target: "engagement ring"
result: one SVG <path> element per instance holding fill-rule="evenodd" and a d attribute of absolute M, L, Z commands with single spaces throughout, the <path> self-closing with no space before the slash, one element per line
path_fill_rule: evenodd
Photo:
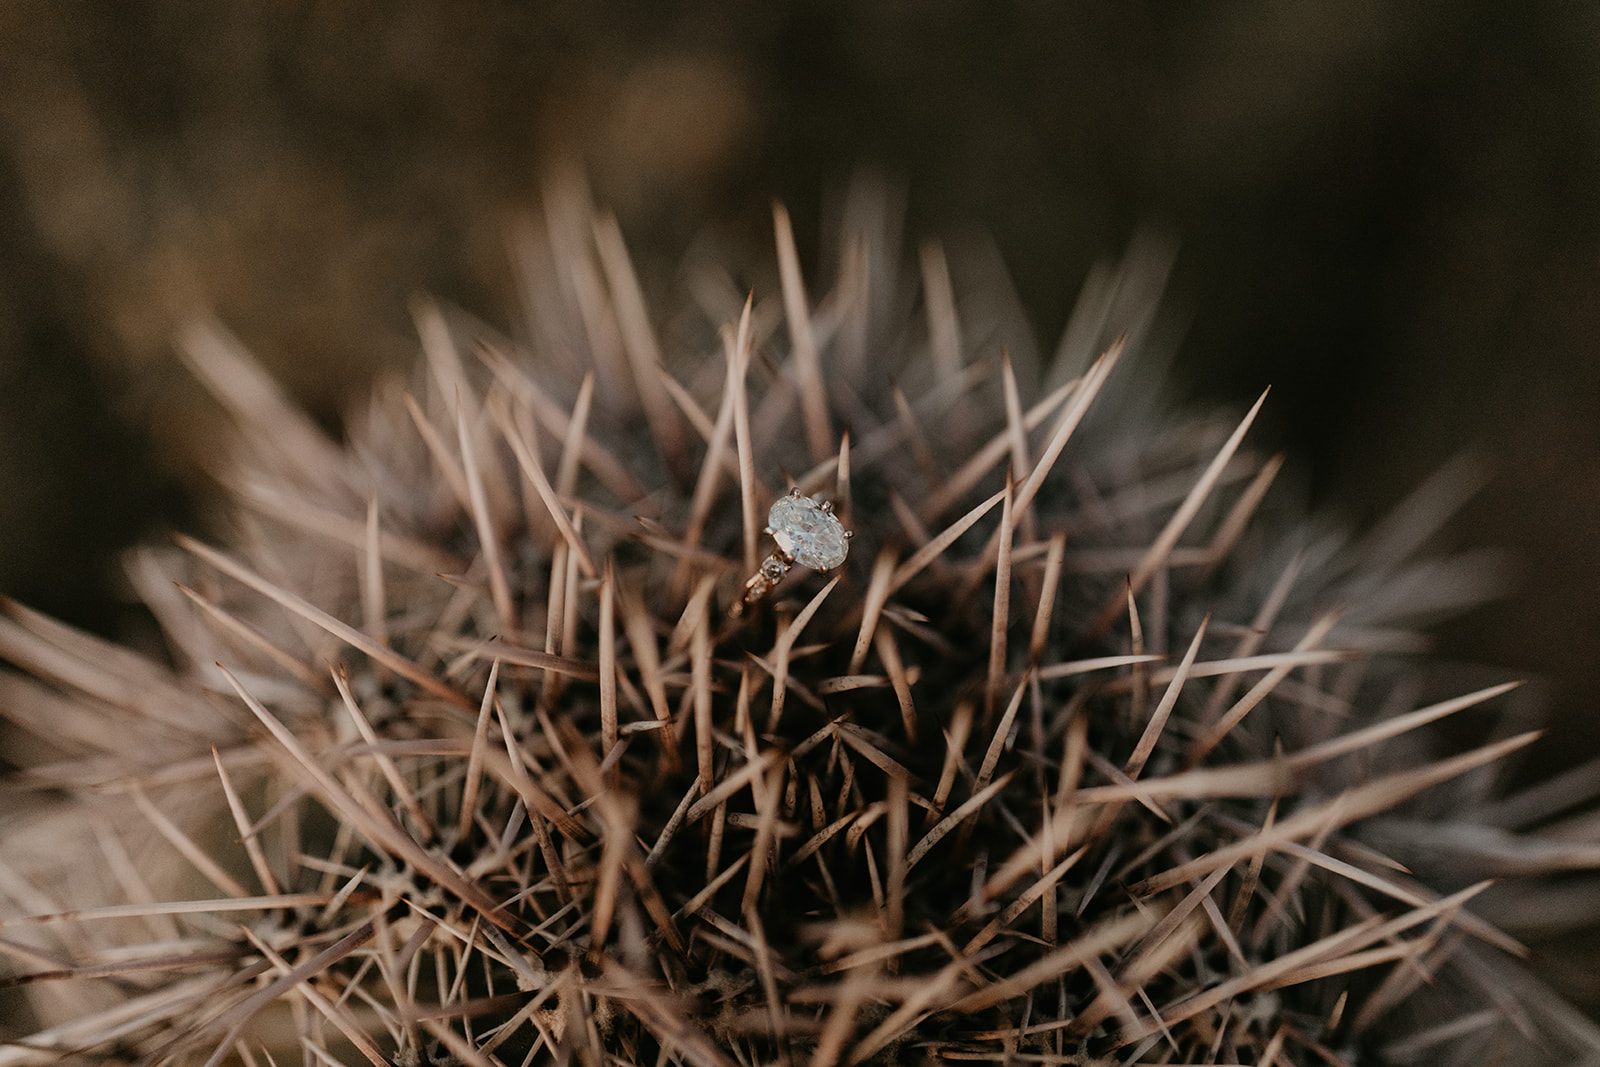
<path fill-rule="evenodd" d="M 797 563 L 823 573 L 838 567 L 847 558 L 852 532 L 845 529 L 833 510 L 832 502 L 819 502 L 802 494 L 797 486 L 786 496 L 779 498 L 770 508 L 765 532 L 772 535 L 778 547 L 761 565 L 757 573 L 747 580 L 743 597 L 733 606 L 732 615 L 742 614 L 745 607 L 760 600 L 776 587 L 792 566 Z"/>

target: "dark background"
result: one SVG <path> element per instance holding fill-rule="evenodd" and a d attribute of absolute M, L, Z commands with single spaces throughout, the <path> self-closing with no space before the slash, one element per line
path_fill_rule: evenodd
<path fill-rule="evenodd" d="M 1289 447 L 1317 502 L 1366 524 L 1442 461 L 1470 446 L 1495 473 L 1454 534 L 1458 543 L 1505 546 L 1521 563 L 1518 593 L 1444 631 L 1444 651 L 1537 676 L 1557 720 L 1544 760 L 1564 764 L 1599 753 L 1589 679 L 1600 659 L 1600 209 L 1600 5 L 1523 2 L 1136 3 L 792 2 L 364 4 L 175 2 L 55 4 L 14 0 L 0 7 L 0 590 L 101 632 L 129 625 L 115 560 L 122 545 L 195 518 L 209 491 L 199 472 L 218 418 L 172 353 L 173 325 L 194 308 L 211 307 L 327 426 L 380 368 L 400 364 L 414 349 L 405 298 L 424 290 L 503 323 L 515 298 L 503 249 L 506 219 L 535 203 L 551 160 L 581 160 L 601 201 L 618 212 L 647 276 L 667 285 L 682 251 L 711 223 L 766 248 L 770 196 L 789 202 L 806 246 L 814 248 L 824 204 L 863 163 L 905 182 L 914 235 L 980 227 L 993 236 L 1045 346 L 1053 345 L 1086 271 L 1148 225 L 1181 239 L 1172 295 L 1189 324 L 1175 385 L 1182 395 L 1240 405 L 1274 385 L 1259 438 Z"/>

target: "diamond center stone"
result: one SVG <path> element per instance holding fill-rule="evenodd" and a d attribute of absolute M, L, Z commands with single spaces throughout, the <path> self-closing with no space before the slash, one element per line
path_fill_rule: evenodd
<path fill-rule="evenodd" d="M 805 496 L 789 495 L 778 499 L 769 510 L 768 528 L 781 550 L 799 564 L 820 571 L 831 570 L 844 562 L 848 553 L 848 543 L 843 526 L 837 517 L 824 509 L 813 499 Z"/>

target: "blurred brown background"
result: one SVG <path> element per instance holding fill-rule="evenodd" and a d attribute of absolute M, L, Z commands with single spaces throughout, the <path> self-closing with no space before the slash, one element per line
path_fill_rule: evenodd
<path fill-rule="evenodd" d="M 1325 3 L 774 2 L 361 4 L 172 2 L 55 4 L 14 0 L 0 7 L 0 590 L 97 630 L 129 625 L 114 574 L 120 546 L 193 519 L 211 411 L 170 349 L 173 322 L 191 307 L 212 306 L 326 425 L 376 371 L 413 351 L 405 297 L 422 289 L 504 324 L 515 301 L 502 240 L 506 219 L 535 202 L 552 159 L 581 159 L 661 292 L 682 252 L 712 223 L 751 242 L 766 242 L 768 198 L 785 198 L 813 248 L 826 200 L 863 163 L 906 182 L 913 233 L 990 232 L 1046 345 L 1053 344 L 1087 268 L 1149 223 L 1182 239 L 1173 293 L 1190 326 L 1177 373 L 1183 394 L 1238 403 L 1274 384 L 1263 438 L 1289 447 L 1321 503 L 1366 523 L 1436 465 L 1472 445 L 1496 471 L 1457 535 L 1460 542 L 1506 546 L 1522 560 L 1520 593 L 1446 632 L 1446 652 L 1542 675 L 1560 724 L 1546 758 L 1565 763 L 1600 751 L 1589 692 L 1600 638 L 1600 6 L 1537 1 L 1472 4 L 1335 0 Z"/>

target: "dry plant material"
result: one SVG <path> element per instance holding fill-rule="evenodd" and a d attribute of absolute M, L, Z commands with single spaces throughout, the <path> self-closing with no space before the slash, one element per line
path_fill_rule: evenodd
<path fill-rule="evenodd" d="M 1471 581 L 1420 553 L 1463 479 L 1435 484 L 1365 549 L 1272 504 L 1282 459 L 1251 450 L 1251 420 L 1174 417 L 1139 378 L 1153 310 L 1117 293 L 1159 291 L 1161 265 L 1135 258 L 1081 302 L 1055 367 L 991 346 L 990 300 L 966 299 L 937 244 L 896 282 L 898 220 L 859 200 L 830 287 L 805 274 L 786 211 L 775 209 L 776 270 L 749 295 L 713 271 L 692 287 L 715 312 L 691 337 L 665 340 L 615 222 L 567 195 L 516 246 L 537 309 L 516 341 L 422 300 L 415 308 L 425 358 L 413 389 L 382 392 L 350 421 L 348 447 L 324 438 L 215 324 L 196 324 L 183 347 L 240 429 L 217 473 L 239 505 L 223 548 L 187 538 L 135 561 L 152 606 L 169 631 L 170 665 L 110 646 L 8 603 L 0 620 L 0 708 L 12 737 L 0 828 L 0 1067 L 69 1063 L 749 1065 L 982 1062 L 1055 1064 L 1570 1063 L 1600 1056 L 1600 1033 L 1530 975 L 1501 900 L 1535 913 L 1550 877 L 1600 867 L 1586 777 L 1508 798 L 1494 790 L 1496 768 L 1533 738 L 1499 725 L 1511 685 L 1440 691 L 1406 654 L 1420 613 L 1472 599 Z M 749 612 L 729 614 L 765 545 L 758 517 L 790 484 L 832 500 L 858 534 L 849 561 L 826 579 L 798 568 Z M 1434 724 L 1467 720 L 1479 746 L 1448 746 Z"/>

